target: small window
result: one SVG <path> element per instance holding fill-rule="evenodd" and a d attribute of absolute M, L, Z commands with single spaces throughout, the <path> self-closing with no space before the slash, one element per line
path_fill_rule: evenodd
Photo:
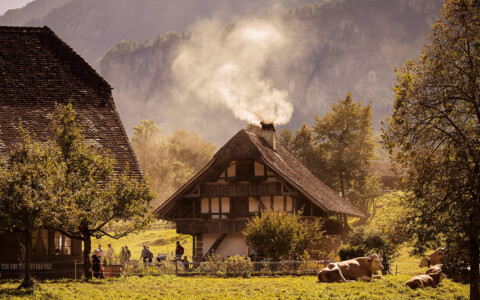
<path fill-rule="evenodd" d="M 209 198 L 202 198 L 201 201 L 201 211 L 202 215 L 203 213 L 207 213 L 211 212 L 209 210 Z"/>
<path fill-rule="evenodd" d="M 274 196 L 273 199 L 273 210 L 278 211 L 284 211 L 284 196 Z"/>
<path fill-rule="evenodd" d="M 210 199 L 211 203 L 211 213 L 214 214 L 218 214 L 220 212 L 219 203 L 219 198 L 212 198 Z"/>
<path fill-rule="evenodd" d="M 289 196 L 287 196 L 286 199 L 286 211 L 288 212 L 292 212 L 293 210 L 293 199 Z"/>
<path fill-rule="evenodd" d="M 233 163 L 228 167 L 227 172 L 227 177 L 229 178 L 236 177 L 236 166 L 235 162 L 231 162 Z"/>
<path fill-rule="evenodd" d="M 262 164 L 255 161 L 254 166 L 254 168 L 255 176 L 265 176 L 265 166 Z"/>
<path fill-rule="evenodd" d="M 32 236 L 33 255 L 47 255 L 49 252 L 49 233 L 47 230 L 43 229 L 38 229 L 40 230 L 34 230 Z"/>
<path fill-rule="evenodd" d="M 221 210 L 222 214 L 225 213 L 229 213 L 230 211 L 230 198 L 228 197 L 222 197 L 221 200 Z"/>
<path fill-rule="evenodd" d="M 72 246 L 71 239 L 63 235 L 59 232 L 55 232 L 55 237 L 54 241 L 55 249 L 55 255 L 71 255 L 71 250 Z"/>

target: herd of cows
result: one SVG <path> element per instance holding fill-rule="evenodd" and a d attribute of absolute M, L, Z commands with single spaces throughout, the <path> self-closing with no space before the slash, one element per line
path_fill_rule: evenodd
<path fill-rule="evenodd" d="M 335 263 L 331 263 L 325 268 L 319 271 L 317 279 L 321 282 L 345 282 L 361 280 L 370 281 L 374 279 L 382 279 L 381 275 L 374 275 L 378 271 L 382 271 L 384 268 L 382 264 L 382 258 L 378 254 L 374 254 L 367 257 L 361 257 Z M 445 248 L 440 248 L 427 257 L 421 259 L 419 267 L 428 267 L 426 273 L 421 275 L 416 276 L 407 281 L 406 285 L 413 289 L 418 288 L 431 287 L 436 288 L 446 276 L 443 270 L 442 258 L 445 256 Z M 451 278 L 453 281 L 464 282 L 469 280 L 469 274 L 457 274 Z"/>

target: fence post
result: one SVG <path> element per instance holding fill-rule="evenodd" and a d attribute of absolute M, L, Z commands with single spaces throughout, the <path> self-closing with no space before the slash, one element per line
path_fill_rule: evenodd
<path fill-rule="evenodd" d="M 395 276 L 397 276 L 398 266 L 399 265 L 396 265 Z"/>
<path fill-rule="evenodd" d="M 74 276 L 76 282 L 77 280 L 77 263 L 75 259 L 74 261 L 74 265 L 75 265 L 74 269 L 75 275 Z"/>

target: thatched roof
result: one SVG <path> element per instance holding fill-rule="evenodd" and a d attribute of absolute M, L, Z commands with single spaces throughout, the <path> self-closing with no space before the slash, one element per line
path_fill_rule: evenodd
<path fill-rule="evenodd" d="M 50 135 L 51 131 L 50 127 L 52 115 L 55 110 L 55 103 L 66 104 L 72 102 L 79 121 L 83 124 L 85 137 L 91 142 L 110 151 L 115 157 L 117 161 L 115 168 L 118 172 L 128 165 L 134 175 L 141 177 L 141 172 L 116 108 L 112 97 L 111 86 L 73 50 L 47 27 L 6 27 L 0 26 L 0 156 L 5 156 L 18 140 L 18 125 L 20 119 L 24 127 L 29 130 L 36 140 L 43 141 Z"/>
<path fill-rule="evenodd" d="M 213 158 L 206 166 L 165 202 L 161 206 L 155 210 L 155 214 L 161 219 L 182 197 L 198 184 L 209 178 L 221 174 L 230 161 L 236 161 L 247 160 L 251 159 L 261 161 L 278 175 L 282 179 L 287 182 L 295 188 L 305 197 L 324 211 L 328 213 L 332 213 L 345 214 L 359 217 L 364 216 L 362 213 L 316 177 L 280 143 L 277 142 L 275 151 L 268 145 L 264 138 L 254 133 L 241 130 L 231 139 L 215 154 Z"/>

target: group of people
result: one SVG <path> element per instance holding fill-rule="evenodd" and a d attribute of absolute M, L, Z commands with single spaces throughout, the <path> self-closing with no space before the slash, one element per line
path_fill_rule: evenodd
<path fill-rule="evenodd" d="M 94 278 L 101 279 L 103 278 L 103 268 L 102 261 L 103 259 L 103 264 L 108 265 L 115 263 L 115 252 L 111 244 L 107 244 L 107 250 L 104 252 L 100 243 L 96 249 L 95 249 L 93 254 L 91 258 L 91 262 L 92 266 L 91 267 Z M 130 249 L 129 251 L 128 246 L 123 246 L 120 255 L 120 264 L 124 264 L 130 260 L 131 254 Z"/>
<path fill-rule="evenodd" d="M 106 265 L 113 264 L 116 258 L 114 249 L 112 248 L 111 244 L 108 244 L 108 248 L 105 252 L 100 245 L 94 251 L 93 255 L 91 256 L 92 270 L 93 276 L 98 279 L 103 279 L 103 264 Z M 184 256 L 182 261 L 182 256 L 184 253 L 184 249 L 181 245 L 179 241 L 176 242 L 175 258 L 174 263 L 182 263 L 185 269 L 188 270 L 189 264 L 187 256 Z M 143 245 L 143 248 L 141 252 L 140 259 L 143 262 L 144 266 L 153 266 L 153 258 L 154 256 L 147 245 Z M 120 264 L 124 264 L 130 261 L 131 253 L 127 246 L 123 246 L 119 256 Z M 166 260 L 166 255 L 157 254 L 157 266 L 162 260 Z"/>

